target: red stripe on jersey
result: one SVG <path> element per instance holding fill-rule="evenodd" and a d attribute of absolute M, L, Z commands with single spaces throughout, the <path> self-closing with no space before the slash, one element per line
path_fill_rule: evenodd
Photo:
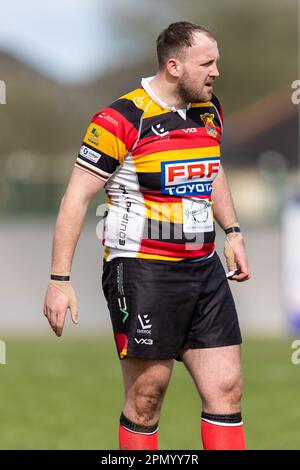
<path fill-rule="evenodd" d="M 143 239 L 140 248 L 139 252 L 171 257 L 175 257 L 190 258 L 207 256 L 213 252 L 215 247 L 215 243 L 197 244 L 179 244 L 148 239 Z M 185 247 L 187 245 L 194 249 L 186 249 Z"/>
<path fill-rule="evenodd" d="M 123 142 L 128 150 L 130 150 L 135 142 L 138 136 L 138 132 L 136 128 L 121 114 L 117 111 L 109 107 L 98 112 L 93 118 L 92 122 L 102 127 L 111 133 Z"/>
<path fill-rule="evenodd" d="M 186 138 L 183 138 L 183 129 L 172 131 L 168 134 L 169 139 L 165 139 L 157 136 L 152 136 L 140 139 L 133 153 L 133 157 L 136 157 L 164 151 L 177 150 L 186 150 L 194 148 L 198 148 L 218 146 L 220 143 L 220 127 L 215 127 L 219 135 L 215 138 L 208 135 L 205 128 L 198 128 L 196 133 L 186 134 Z"/>
<path fill-rule="evenodd" d="M 145 191 L 141 191 L 145 200 L 148 201 L 160 203 L 177 203 L 182 201 L 182 197 L 177 196 L 177 197 L 168 196 L 166 195 L 162 195 L 160 191 L 155 191 L 151 192 Z M 210 196 L 205 195 L 205 196 L 201 195 L 197 195 L 195 196 L 186 196 L 184 197 L 190 199 L 188 198 L 207 199 L 211 200 Z"/>

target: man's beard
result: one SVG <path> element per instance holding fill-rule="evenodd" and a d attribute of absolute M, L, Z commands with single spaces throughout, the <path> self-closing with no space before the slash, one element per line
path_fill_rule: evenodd
<path fill-rule="evenodd" d="M 185 103 L 189 103 L 206 102 L 208 98 L 210 99 L 208 92 L 204 90 L 200 90 L 190 85 L 189 84 L 188 76 L 184 75 L 178 80 L 176 92 L 181 101 Z"/>

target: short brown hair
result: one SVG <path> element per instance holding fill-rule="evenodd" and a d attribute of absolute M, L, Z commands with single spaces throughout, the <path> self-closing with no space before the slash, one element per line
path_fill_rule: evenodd
<path fill-rule="evenodd" d="M 172 56 L 180 56 L 181 51 L 185 47 L 191 47 L 193 44 L 193 35 L 198 32 L 201 32 L 207 35 L 211 38 L 215 40 L 214 35 L 206 27 L 202 26 L 189 22 L 185 21 L 171 23 L 167 28 L 160 33 L 156 41 L 158 62 L 159 67 L 160 71 L 164 66 L 168 58 Z"/>

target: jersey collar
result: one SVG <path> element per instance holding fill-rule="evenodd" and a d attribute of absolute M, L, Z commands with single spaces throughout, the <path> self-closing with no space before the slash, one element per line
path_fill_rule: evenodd
<path fill-rule="evenodd" d="M 166 103 L 157 96 L 152 89 L 150 84 L 154 77 L 155 76 L 151 76 L 153 77 L 142 78 L 141 84 L 144 89 L 149 96 L 155 102 L 163 109 L 167 109 L 173 112 L 177 112 L 183 119 L 186 119 L 186 114 L 187 110 L 189 110 L 191 106 L 191 103 L 188 104 L 186 108 L 178 109 L 173 106 L 171 106 Z"/>

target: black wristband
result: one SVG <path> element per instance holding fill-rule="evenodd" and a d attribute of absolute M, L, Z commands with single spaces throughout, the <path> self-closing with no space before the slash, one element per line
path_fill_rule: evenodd
<path fill-rule="evenodd" d="M 50 277 L 51 280 L 62 281 L 70 281 L 70 277 L 68 274 L 67 276 L 57 275 L 51 274 Z"/>
<path fill-rule="evenodd" d="M 230 227 L 224 230 L 225 234 L 228 235 L 226 234 L 237 232 L 235 233 L 240 233 L 241 231 L 240 227 L 236 226 L 232 226 L 234 227 Z"/>

